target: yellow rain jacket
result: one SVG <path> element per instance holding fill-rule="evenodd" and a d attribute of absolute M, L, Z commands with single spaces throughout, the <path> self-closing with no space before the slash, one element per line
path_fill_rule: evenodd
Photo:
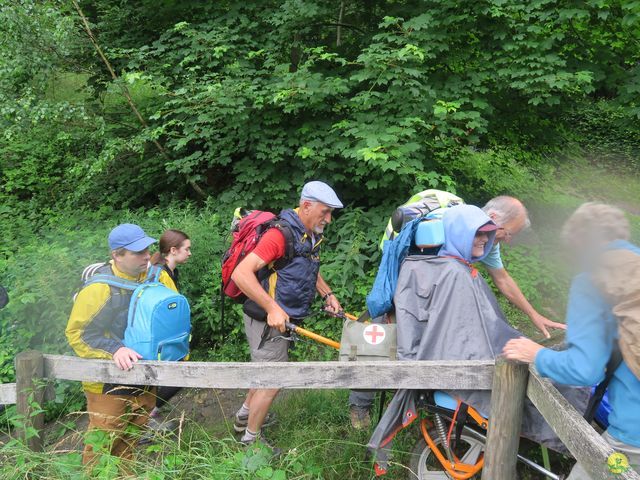
<path fill-rule="evenodd" d="M 128 307 L 132 292 L 128 290 L 121 289 L 101 283 L 93 283 L 82 289 L 77 296 L 69 318 L 65 333 L 69 343 L 79 357 L 101 359 L 112 359 L 114 353 L 120 348 L 124 346 L 122 341 L 127 323 Z M 112 274 L 127 280 L 141 282 L 146 278 L 146 270 L 137 277 L 132 277 L 118 270 L 112 261 L 96 272 Z M 95 382 L 83 382 L 84 391 L 95 393 L 103 393 L 104 384 Z M 163 269 L 158 280 L 172 290 L 177 291 L 174 283 L 169 276 Z"/>

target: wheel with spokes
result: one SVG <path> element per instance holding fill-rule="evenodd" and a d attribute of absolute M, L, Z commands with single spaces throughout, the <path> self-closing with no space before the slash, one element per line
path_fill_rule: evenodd
<path fill-rule="evenodd" d="M 420 480 L 448 480 L 454 478 L 447 473 L 423 438 L 421 437 L 414 447 L 411 457 L 410 468 L 411 472 L 408 478 Z M 464 463 L 473 465 L 478 461 L 483 451 L 485 446 L 483 441 L 474 437 L 467 433 L 463 432 L 457 445 L 454 451 L 457 457 Z M 435 445 L 441 448 L 441 441 L 435 429 L 430 429 L 429 434 L 434 441 Z M 478 473 L 472 479 L 479 479 L 482 474 Z"/>

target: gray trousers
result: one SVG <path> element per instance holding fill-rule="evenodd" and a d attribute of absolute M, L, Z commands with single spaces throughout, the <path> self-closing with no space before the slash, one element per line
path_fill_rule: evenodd
<path fill-rule="evenodd" d="M 376 392 L 374 391 L 361 391 L 351 390 L 349 397 L 349 406 L 356 406 L 361 408 L 365 408 L 370 410 L 374 404 Z"/>
<path fill-rule="evenodd" d="M 627 457 L 629 465 L 637 471 L 640 472 L 640 447 L 635 447 L 619 441 L 614 438 L 605 431 L 602 435 L 603 439 L 613 447 L 616 452 L 622 453 Z M 580 464 L 576 464 L 570 473 L 566 480 L 592 480 L 592 477 L 589 476 Z"/>

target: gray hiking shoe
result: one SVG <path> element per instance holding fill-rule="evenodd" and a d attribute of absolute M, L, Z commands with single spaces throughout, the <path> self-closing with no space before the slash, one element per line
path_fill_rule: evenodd
<path fill-rule="evenodd" d="M 240 417 L 234 414 L 234 422 L 233 427 L 235 432 L 239 433 L 243 433 L 246 429 L 248 424 L 248 416 Z M 271 426 L 277 421 L 275 413 L 269 412 L 266 416 L 263 423 L 261 428 L 265 428 Z"/>
<path fill-rule="evenodd" d="M 281 456 L 283 452 L 280 448 L 272 446 L 263 436 L 259 435 L 253 439 L 248 441 L 244 440 L 240 440 L 240 443 L 245 446 L 246 449 L 250 449 L 261 450 L 266 451 L 272 457 L 277 458 Z"/>

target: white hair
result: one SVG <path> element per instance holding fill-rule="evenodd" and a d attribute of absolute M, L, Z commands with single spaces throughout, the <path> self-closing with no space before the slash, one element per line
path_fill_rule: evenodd
<path fill-rule="evenodd" d="M 528 212 L 525 206 L 517 199 L 513 197 L 502 195 L 494 198 L 488 201 L 482 209 L 487 215 L 495 214 L 497 224 L 503 225 L 512 221 L 524 215 L 524 228 L 529 228 L 531 225 Z"/>

